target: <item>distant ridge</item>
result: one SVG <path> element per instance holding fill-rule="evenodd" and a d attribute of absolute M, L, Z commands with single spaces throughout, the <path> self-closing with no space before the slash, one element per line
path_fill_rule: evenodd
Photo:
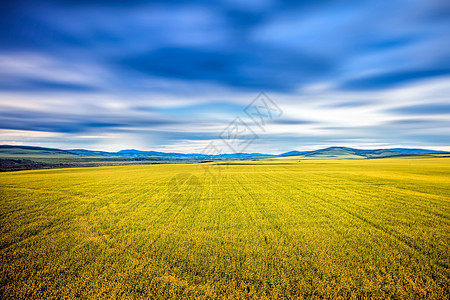
<path fill-rule="evenodd" d="M 280 157 L 288 156 L 292 156 L 301 155 L 312 151 L 291 151 L 289 152 L 283 153 L 278 156 L 282 156 Z"/>
<path fill-rule="evenodd" d="M 0 145 L 0 153 L 8 154 L 13 155 L 61 155 L 78 156 L 78 155 L 69 151 L 53 148 L 37 147 L 33 146 L 11 145 Z"/>
<path fill-rule="evenodd" d="M 340 157 L 345 156 L 352 156 L 369 158 L 386 157 L 399 155 L 403 155 L 401 152 L 385 150 L 384 149 L 366 150 L 357 149 L 345 147 L 331 147 L 323 149 L 309 152 L 303 155 L 307 157 L 320 156 Z"/>
<path fill-rule="evenodd" d="M 114 157 L 148 157 L 170 159 L 177 159 L 200 160 L 209 160 L 242 159 L 263 158 L 276 157 L 276 155 L 256 153 L 238 153 L 228 154 L 210 155 L 198 153 L 187 153 L 189 154 L 181 153 L 166 152 L 150 151 L 143 151 L 132 149 L 122 150 L 115 152 L 94 151 L 82 149 L 74 149 L 72 150 L 67 150 L 67 151 L 78 155 L 87 156 Z"/>
<path fill-rule="evenodd" d="M 425 149 L 413 148 L 396 148 L 367 150 L 344 147 L 332 147 L 311 151 L 291 151 L 277 155 L 258 153 L 238 153 L 228 154 L 210 155 L 198 153 L 179 153 L 171 152 L 143 151 L 132 149 L 121 150 L 116 152 L 98 151 L 79 149 L 64 150 L 51 148 L 15 145 L 0 145 L 0 154 L 17 155 L 15 156 L 26 155 L 37 155 L 41 156 L 56 155 L 93 157 L 146 158 L 151 158 L 165 160 L 187 160 L 194 161 L 217 160 L 248 160 L 253 159 L 298 157 L 316 159 L 327 159 L 338 158 L 342 159 L 363 158 L 376 158 L 406 155 L 413 155 L 443 153 L 448 153 L 448 152 Z"/>
<path fill-rule="evenodd" d="M 380 149 L 368 150 L 358 149 L 346 147 L 329 147 L 322 149 L 313 151 L 305 152 L 298 152 L 299 154 L 294 154 L 298 151 L 293 151 L 286 153 L 280 155 L 280 157 L 286 157 L 293 156 L 305 158 L 321 158 L 328 159 L 337 158 L 341 159 L 348 158 L 346 159 L 369 158 L 377 158 L 397 156 L 408 155 L 433 154 L 434 153 L 445 153 L 447 152 L 426 149 L 410 148 L 402 148 Z"/>
<path fill-rule="evenodd" d="M 388 149 L 385 149 L 389 151 L 400 152 L 404 154 L 431 154 L 442 153 L 446 153 L 448 152 L 432 150 L 427 149 L 411 148 L 392 148 Z"/>

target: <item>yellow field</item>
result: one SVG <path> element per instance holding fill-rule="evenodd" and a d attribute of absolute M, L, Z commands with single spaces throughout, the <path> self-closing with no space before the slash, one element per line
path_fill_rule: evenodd
<path fill-rule="evenodd" d="M 450 292 L 450 158 L 437 158 L 353 160 L 240 162 L 228 163 L 208 168 L 214 176 L 204 173 L 205 165 L 160 165 L 43 170 L 0 173 L 0 298 L 38 299 L 53 298 L 154 298 L 259 299 L 317 298 L 448 299 Z"/>

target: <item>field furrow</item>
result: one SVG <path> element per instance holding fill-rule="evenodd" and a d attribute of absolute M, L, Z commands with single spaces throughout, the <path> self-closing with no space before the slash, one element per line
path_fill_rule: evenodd
<path fill-rule="evenodd" d="M 450 173 L 450 159 L 381 159 L 375 160 L 254 162 L 242 163 L 130 166 L 11 172 L 0 174 L 0 298 L 33 299 L 53 298 L 190 299 L 194 298 L 211 299 L 359 299 L 446 299 L 450 294 L 450 209 L 449 183 Z"/>

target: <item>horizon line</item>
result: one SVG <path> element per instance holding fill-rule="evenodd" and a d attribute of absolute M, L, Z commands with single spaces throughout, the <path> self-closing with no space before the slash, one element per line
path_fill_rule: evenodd
<path fill-rule="evenodd" d="M 429 146 L 431 147 L 426 146 L 422 147 L 418 146 L 391 146 L 376 148 L 378 147 L 371 148 L 363 146 L 326 146 L 315 149 L 305 150 L 290 150 L 282 152 L 278 154 L 273 153 L 257 152 L 253 151 L 249 152 L 233 152 L 217 154 L 203 154 L 199 152 L 179 152 L 175 150 L 169 152 L 162 150 L 140 150 L 135 148 L 131 148 L 121 149 L 116 151 L 106 150 L 96 150 L 85 148 L 59 148 L 44 146 L 37 146 L 26 144 L 0 144 L 0 147 L 4 146 L 23 147 L 32 147 L 68 151 L 80 150 L 113 153 L 117 153 L 123 151 L 155 152 L 167 154 L 173 154 L 173 153 L 186 155 L 191 154 L 210 156 L 230 155 L 237 154 L 253 154 L 276 155 L 274 156 L 280 155 L 291 152 L 309 152 L 331 148 L 347 148 L 361 150 L 381 150 L 404 149 L 411 149 L 409 150 L 417 149 L 424 150 L 441 151 L 444 153 L 449 153 L 450 149 L 448 150 L 440 149 L 436 149 L 437 147 Z M 450 148 L 450 146 L 442 146 L 446 148 Z"/>

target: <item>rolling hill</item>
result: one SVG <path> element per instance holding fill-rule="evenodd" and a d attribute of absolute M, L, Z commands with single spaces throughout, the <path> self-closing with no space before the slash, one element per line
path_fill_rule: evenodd
<path fill-rule="evenodd" d="M 51 169 L 58 168 L 81 167 L 104 166 L 126 165 L 139 164 L 151 164 L 164 162 L 157 158 L 145 157 L 140 158 L 128 157 L 110 157 L 84 156 L 71 152 L 65 150 L 50 148 L 27 146 L 5 145 L 0 145 L 0 171 L 14 171 L 36 169 Z"/>
<path fill-rule="evenodd" d="M 370 150 L 365 150 L 343 147 L 328 147 L 330 148 L 321 149 L 313 151 L 305 152 L 301 154 L 297 155 L 283 155 L 279 157 L 282 159 L 363 159 L 372 158 L 387 157 L 403 155 L 401 152 L 395 151 L 391 151 L 382 149 Z"/>
<path fill-rule="evenodd" d="M 209 155 L 194 153 L 170 153 L 154 151 L 122 150 L 117 152 L 95 151 L 83 149 L 65 150 L 50 148 L 27 146 L 5 145 L 0 145 L 0 171 L 7 171 L 31 169 L 54 168 L 98 166 L 113 165 L 145 164 L 164 163 L 190 163 L 212 161 L 260 160 L 264 159 L 287 160 L 313 160 L 336 159 L 363 159 L 378 158 L 411 155 L 429 155 L 437 153 L 444 153 L 439 151 L 424 149 L 414 149 L 402 148 L 386 149 L 364 150 L 345 147 L 333 147 L 312 151 L 292 151 L 277 155 L 257 153 L 237 153 L 214 155 Z"/>
<path fill-rule="evenodd" d="M 147 151 L 143 151 L 132 149 L 122 150 L 115 152 L 94 151 L 82 149 L 72 149 L 67 151 L 78 155 L 87 156 L 112 157 L 150 157 L 164 159 L 172 159 L 177 160 L 181 159 L 186 160 L 230 160 L 251 159 L 260 158 L 275 157 L 276 155 L 256 153 L 233 153 L 229 154 L 209 155 L 198 153 L 177 153 L 169 152 Z"/>
<path fill-rule="evenodd" d="M 330 147 L 313 151 L 305 152 L 292 151 L 279 155 L 278 159 L 357 159 L 378 158 L 408 155 L 435 154 L 438 153 L 443 153 L 442 151 L 438 151 L 426 149 L 392 148 L 394 149 L 382 149 L 366 150 L 344 147 Z"/>
<path fill-rule="evenodd" d="M 330 147 L 323 149 L 314 151 L 303 154 L 306 157 L 313 157 L 318 158 L 316 157 L 339 158 L 365 158 L 386 157 L 400 155 L 403 153 L 399 152 L 380 149 L 374 150 L 363 150 L 351 148 L 343 147 Z"/>
<path fill-rule="evenodd" d="M 35 156 L 56 157 L 62 157 L 60 156 L 69 157 L 78 157 L 79 155 L 68 151 L 59 149 L 29 146 L 4 145 L 0 145 L 0 156 L 12 156 L 23 157 L 30 156 L 37 157 Z"/>

